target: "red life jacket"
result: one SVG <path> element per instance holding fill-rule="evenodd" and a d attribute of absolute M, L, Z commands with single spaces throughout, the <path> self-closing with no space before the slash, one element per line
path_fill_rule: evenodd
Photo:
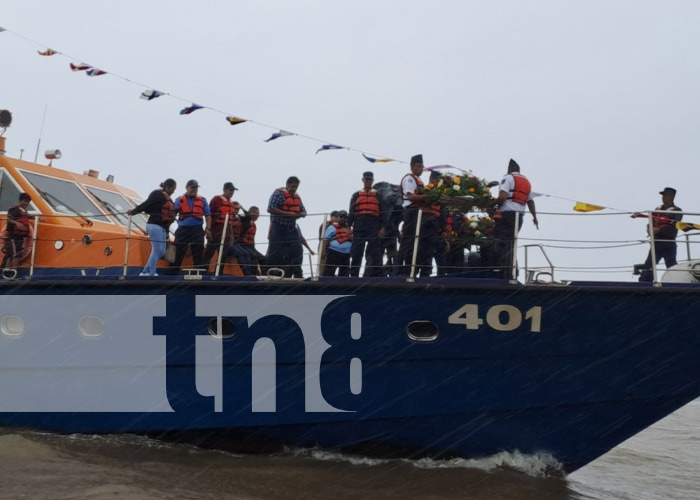
<path fill-rule="evenodd" d="M 161 212 L 161 223 L 170 224 L 175 220 L 175 213 L 174 204 L 172 200 L 169 195 L 165 191 L 161 191 L 165 200 L 164 204 L 162 205 Z"/>
<path fill-rule="evenodd" d="M 531 185 L 528 179 L 524 176 L 516 172 L 512 172 L 511 174 L 514 180 L 514 188 L 508 199 L 511 199 L 515 202 L 524 206 L 527 202 L 531 191 Z"/>
<path fill-rule="evenodd" d="M 671 215 L 667 214 L 652 214 L 653 226 L 658 229 L 662 230 L 662 234 L 669 236 L 673 235 L 674 237 L 677 233 L 675 226 L 676 219 L 674 219 Z M 656 210 L 671 210 L 680 211 L 682 210 L 674 205 L 666 207 L 663 205 L 656 208 Z"/>
<path fill-rule="evenodd" d="M 441 207 L 440 204 L 433 204 L 422 209 L 424 215 L 431 215 L 437 217 L 441 216 L 440 215 L 440 211 Z"/>
<path fill-rule="evenodd" d="M 182 195 L 179 199 L 180 204 L 179 209 L 180 216 L 179 220 L 184 220 L 188 217 L 193 217 L 198 220 L 203 220 L 204 216 L 204 205 L 203 198 L 199 196 L 195 197 L 194 199 L 192 208 L 190 208 L 189 201 L 186 195 Z"/>
<path fill-rule="evenodd" d="M 448 211 L 446 221 L 445 230 L 448 235 L 451 235 L 453 230 L 454 224 L 454 220 L 455 212 L 453 211 Z"/>
<path fill-rule="evenodd" d="M 26 236 L 30 235 L 29 228 L 32 222 L 31 218 L 25 209 L 18 205 L 13 205 L 8 211 L 12 210 L 16 208 L 20 211 L 20 216 L 13 219 L 17 224 L 13 225 L 12 234 L 19 236 Z"/>
<path fill-rule="evenodd" d="M 352 230 L 346 227 L 342 227 L 337 223 L 333 223 L 333 225 L 336 229 L 336 234 L 335 232 L 334 238 L 341 244 L 352 240 Z"/>
<path fill-rule="evenodd" d="M 363 189 L 358 192 L 358 196 L 355 205 L 355 216 L 368 215 L 375 217 L 379 217 L 379 210 L 380 210 L 377 191 L 373 189 L 366 191 Z"/>
<path fill-rule="evenodd" d="M 242 244 L 252 245 L 255 243 L 256 227 L 255 222 L 251 220 L 249 226 L 242 236 Z"/>
<path fill-rule="evenodd" d="M 297 213 L 301 212 L 301 200 L 299 196 L 295 193 L 294 195 L 290 194 L 285 188 L 278 188 L 279 191 L 284 195 L 285 199 L 283 203 L 280 208 L 281 210 L 294 212 Z"/>

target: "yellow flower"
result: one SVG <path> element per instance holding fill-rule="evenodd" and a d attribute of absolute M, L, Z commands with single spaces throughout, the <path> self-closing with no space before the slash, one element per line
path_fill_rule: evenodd
<path fill-rule="evenodd" d="M 454 180 L 453 178 L 455 184 L 460 184 L 461 182 L 461 178 L 457 176 L 455 178 L 454 176 Z"/>
<path fill-rule="evenodd" d="M 472 186 L 472 188 L 469 188 L 470 193 L 471 192 L 475 192 L 475 190 Z"/>
<path fill-rule="evenodd" d="M 449 191 L 450 190 L 446 188 L 444 189 L 443 190 L 444 193 L 448 193 Z"/>

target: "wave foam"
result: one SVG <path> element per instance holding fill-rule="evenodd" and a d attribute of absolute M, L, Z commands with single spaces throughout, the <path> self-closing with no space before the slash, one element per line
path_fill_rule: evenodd
<path fill-rule="evenodd" d="M 502 452 L 486 457 L 468 459 L 464 458 L 442 459 L 423 458 L 419 459 L 381 459 L 355 455 L 319 448 L 286 448 L 285 452 L 294 456 L 322 461 L 345 462 L 353 465 L 368 466 L 375 466 L 398 461 L 420 469 L 456 469 L 461 468 L 492 472 L 504 469 L 510 469 L 534 477 L 543 477 L 560 475 L 564 472 L 562 465 L 552 456 L 546 453 L 526 454 L 517 451 L 513 452 Z"/>

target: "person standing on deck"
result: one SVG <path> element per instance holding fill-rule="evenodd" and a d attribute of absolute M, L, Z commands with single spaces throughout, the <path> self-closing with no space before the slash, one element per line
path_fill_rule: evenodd
<path fill-rule="evenodd" d="M 146 265 L 138 276 L 158 276 L 157 269 L 157 262 L 165 256 L 169 227 L 175 219 L 175 208 L 171 197 L 178 185 L 174 179 L 168 178 L 160 185 L 161 189 L 153 190 L 145 201 L 127 212 L 129 216 L 144 212 L 149 215 L 147 223 L 147 231 L 151 241 L 152 249 Z"/>
<path fill-rule="evenodd" d="M 498 196 L 492 203 L 498 206 L 500 213 L 495 216 L 493 256 L 497 276 L 507 279 L 511 279 L 512 275 L 513 256 L 515 240 L 515 226 L 517 221 L 518 233 L 522 226 L 526 205 L 532 214 L 535 227 L 539 230 L 535 205 L 529 180 L 521 174 L 519 165 L 512 158 L 509 163 L 507 173 L 502 179 Z"/>
<path fill-rule="evenodd" d="M 667 269 L 677 264 L 676 256 L 677 252 L 677 246 L 675 241 L 678 231 L 676 227 L 676 222 L 682 221 L 682 214 L 652 214 L 655 258 L 657 265 L 663 257 Z M 676 189 L 667 187 L 662 191 L 658 193 L 662 196 L 662 204 L 654 210 L 673 211 L 682 212 L 681 208 L 675 205 L 675 201 Z M 645 262 L 642 266 L 635 265 L 635 271 L 641 271 L 639 281 L 645 281 L 649 282 L 653 280 L 652 263 L 651 249 Z"/>
<path fill-rule="evenodd" d="M 31 202 L 31 196 L 27 193 L 22 192 L 19 196 L 18 203 L 8 209 L 6 231 L 8 236 L 5 239 L 3 250 L 5 254 L 1 266 L 3 269 L 7 265 L 13 269 L 17 267 L 22 258 L 24 241 L 30 234 L 31 223 L 32 219 L 26 210 Z"/>
<path fill-rule="evenodd" d="M 226 231 L 224 249 L 228 248 L 234 241 L 234 229 L 240 222 L 237 217 L 239 211 L 240 205 L 231 198 L 237 189 L 232 182 L 226 182 L 223 186 L 222 194 L 214 196 L 209 203 L 212 216 L 211 231 L 211 237 L 207 241 L 207 245 L 206 252 L 203 259 L 203 265 L 208 266 L 212 258 L 219 250 L 221 243 L 226 216 L 228 213 L 228 224 Z M 222 260 L 227 256 L 224 254 Z"/>
<path fill-rule="evenodd" d="M 240 217 L 241 223 L 241 238 L 233 243 L 234 255 L 243 255 L 243 262 L 241 269 L 244 275 L 259 275 L 259 265 L 265 257 L 255 249 L 255 236 L 257 231 L 256 222 L 259 217 L 259 208 L 256 206 L 252 206 L 246 211 L 243 209 L 244 216 Z M 241 264 L 241 260 L 239 256 L 239 265 Z"/>
<path fill-rule="evenodd" d="M 211 238 L 211 215 L 210 208 L 205 198 L 198 195 L 199 183 L 193 179 L 186 183 L 186 192 L 175 201 L 175 209 L 178 214 L 178 227 L 175 233 L 176 256 L 172 266 L 180 268 L 186 252 L 190 247 L 193 260 L 193 264 L 196 268 L 201 265 L 204 242 L 204 237 Z M 206 223 L 205 230 L 202 229 L 202 222 Z"/>
<path fill-rule="evenodd" d="M 306 210 L 297 192 L 300 182 L 296 176 L 288 177 L 285 187 L 277 188 L 270 197 L 267 210 L 271 214 L 270 223 L 267 266 L 281 268 L 287 277 L 303 278 L 301 267 L 303 259 L 303 251 L 300 233 L 297 229 L 297 220 L 306 216 Z"/>
<path fill-rule="evenodd" d="M 363 174 L 362 181 L 364 185 L 362 189 L 354 193 L 351 198 L 347 219 L 347 227 L 352 229 L 353 235 L 352 243 L 350 276 L 358 277 L 364 254 L 366 259 L 364 277 L 375 277 L 383 275 L 382 250 L 380 239 L 384 236 L 389 212 L 383 205 L 383 201 L 379 198 L 378 193 L 373 187 L 374 179 L 373 172 L 368 171 Z"/>
<path fill-rule="evenodd" d="M 324 276 L 335 276 L 336 269 L 339 277 L 345 277 L 349 275 L 350 269 L 350 262 L 353 233 L 352 229 L 347 227 L 347 221 L 348 215 L 346 211 L 340 210 L 338 217 L 338 221 L 330 225 L 325 231 L 321 255 L 321 259 L 324 263 L 322 274 Z"/>
<path fill-rule="evenodd" d="M 413 251 L 418 214 L 418 210 L 427 205 L 431 198 L 429 194 L 422 194 L 424 185 L 420 178 L 424 168 L 422 154 L 412 156 L 410 163 L 411 172 L 405 175 L 402 179 L 400 186 L 403 203 L 403 227 L 400 239 L 399 258 L 400 269 L 399 274 L 403 276 L 409 275 L 413 257 Z"/>

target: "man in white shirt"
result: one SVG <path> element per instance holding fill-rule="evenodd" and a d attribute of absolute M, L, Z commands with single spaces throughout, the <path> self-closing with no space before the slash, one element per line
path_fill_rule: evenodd
<path fill-rule="evenodd" d="M 410 166 L 411 172 L 405 175 L 401 181 L 400 185 L 403 202 L 403 231 L 400 238 L 399 261 L 401 267 L 398 275 L 405 276 L 409 275 L 413 257 L 413 251 L 418 213 L 418 210 L 424 207 L 430 201 L 431 195 L 421 193 L 424 185 L 420 178 L 424 168 L 422 155 L 414 155 L 411 159 Z"/>

